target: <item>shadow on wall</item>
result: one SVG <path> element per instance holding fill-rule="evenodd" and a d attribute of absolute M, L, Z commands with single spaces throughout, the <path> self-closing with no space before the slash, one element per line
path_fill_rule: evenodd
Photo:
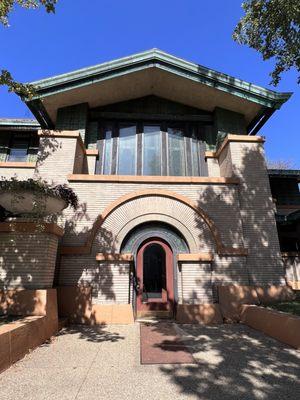
<path fill-rule="evenodd" d="M 43 135 L 43 140 L 39 142 L 39 148 L 37 160 L 37 170 L 49 156 L 59 149 L 59 143 L 58 141 L 55 137 L 47 136 L 48 133 L 50 135 L 51 131 L 44 131 L 42 132 L 46 135 L 44 137 Z"/>
<path fill-rule="evenodd" d="M 101 252 L 113 253 L 116 251 L 113 234 L 107 229 L 100 227 L 93 244 L 91 253 L 84 255 L 62 257 L 63 267 L 61 278 L 61 282 L 65 281 L 75 286 L 78 283 L 83 286 L 87 286 L 92 282 L 93 295 L 98 294 L 104 301 L 115 301 L 116 299 L 114 288 L 114 271 L 121 275 L 127 273 L 122 265 L 116 266 L 106 263 L 100 263 L 96 261 L 96 253 Z M 65 231 L 68 236 L 72 238 L 72 243 L 77 243 L 81 245 L 86 242 L 92 230 L 85 226 L 83 229 L 79 227 L 83 221 L 91 221 L 87 211 L 87 205 L 83 202 L 73 214 L 71 219 L 66 220 L 65 225 Z M 68 277 L 69 266 L 71 267 L 73 263 L 74 267 L 70 273 L 70 277 Z M 56 280 L 57 285 L 60 280 Z"/>
<path fill-rule="evenodd" d="M 217 225 L 220 232 L 223 244 L 230 247 L 244 247 L 248 249 L 248 257 L 226 256 L 218 257 L 217 253 L 212 265 L 213 285 L 232 283 L 246 285 L 253 285 L 284 284 L 284 274 L 274 214 L 273 205 L 265 161 L 263 155 L 257 150 L 257 146 L 240 146 L 238 157 L 242 157 L 239 165 L 235 165 L 233 158 L 232 176 L 240 179 L 241 183 L 235 189 L 231 186 L 223 186 L 219 188 L 208 186 L 199 193 L 198 206 L 208 212 Z M 197 215 L 195 220 L 197 227 L 203 226 L 203 220 Z M 217 206 L 213 210 L 212 203 L 218 198 Z"/>
<path fill-rule="evenodd" d="M 236 324 L 231 325 L 206 326 L 184 325 L 180 326 L 180 334 L 184 340 L 184 344 L 188 347 L 197 363 L 193 365 L 164 365 L 159 367 L 161 372 L 166 375 L 167 379 L 176 385 L 182 396 L 189 396 L 200 399 L 222 400 L 243 399 L 247 400 L 260 399 L 270 400 L 277 399 L 298 398 L 300 391 L 299 377 L 300 373 L 300 353 L 245 326 Z M 166 339 L 159 346 L 170 349 L 170 340 Z"/>

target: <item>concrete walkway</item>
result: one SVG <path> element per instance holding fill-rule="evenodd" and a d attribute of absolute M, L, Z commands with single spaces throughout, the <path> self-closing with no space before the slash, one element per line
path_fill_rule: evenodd
<path fill-rule="evenodd" d="M 113 326 L 105 328 L 73 327 L 62 332 L 51 344 L 45 345 L 35 350 L 14 366 L 0 375 L 0 399 L 7 400 L 58 399 L 62 400 L 89 399 L 118 399 L 122 400 L 149 399 L 210 399 L 214 400 L 241 399 L 264 399 L 269 400 L 278 399 L 300 399 L 300 353 L 241 325 L 226 325 L 214 327 L 207 327 L 186 325 L 176 326 L 179 334 L 183 335 L 198 364 L 184 365 L 140 365 L 139 344 L 139 324 L 129 326 Z"/>

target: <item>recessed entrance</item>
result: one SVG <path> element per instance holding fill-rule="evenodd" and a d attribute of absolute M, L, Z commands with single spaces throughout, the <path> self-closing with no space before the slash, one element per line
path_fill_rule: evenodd
<path fill-rule="evenodd" d="M 170 317 L 173 315 L 174 295 L 173 272 L 173 254 L 171 249 L 167 243 L 160 239 L 150 239 L 142 244 L 139 249 L 137 255 L 137 277 L 139 285 L 137 296 L 137 317 L 152 315 L 150 316 L 161 316 Z"/>

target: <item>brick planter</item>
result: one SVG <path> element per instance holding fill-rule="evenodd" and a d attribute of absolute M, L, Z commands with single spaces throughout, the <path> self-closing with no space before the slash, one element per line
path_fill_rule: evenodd
<path fill-rule="evenodd" d="M 241 313 L 241 322 L 274 338 L 295 348 L 300 349 L 300 317 L 289 314 L 252 305 L 243 305 Z"/>
<path fill-rule="evenodd" d="M 19 288 L 36 289 L 51 288 L 53 284 L 54 275 L 58 243 L 58 238 L 63 235 L 63 230 L 55 224 L 45 223 L 38 226 L 36 223 L 23 221 L 0 222 L 0 289 L 10 289 Z"/>
<path fill-rule="evenodd" d="M 20 290 L 0 291 L 0 314 L 5 315 L 22 315 L 25 317 L 15 322 L 7 323 L 0 327 L 0 373 L 11 365 L 23 357 L 31 350 L 42 344 L 52 336 L 58 332 L 57 296 L 56 289 L 49 289 L 47 290 Z"/>

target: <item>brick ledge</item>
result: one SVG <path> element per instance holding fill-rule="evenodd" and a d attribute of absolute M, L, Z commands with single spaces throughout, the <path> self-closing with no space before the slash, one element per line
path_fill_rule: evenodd
<path fill-rule="evenodd" d="M 236 178 L 216 177 L 195 177 L 179 176 L 181 177 L 173 176 L 142 176 L 120 175 L 101 175 L 75 174 L 71 174 L 66 178 L 71 182 L 112 182 L 127 183 L 131 182 L 146 183 L 171 183 L 194 184 L 229 184 L 238 185 L 240 182 L 240 180 Z"/>

